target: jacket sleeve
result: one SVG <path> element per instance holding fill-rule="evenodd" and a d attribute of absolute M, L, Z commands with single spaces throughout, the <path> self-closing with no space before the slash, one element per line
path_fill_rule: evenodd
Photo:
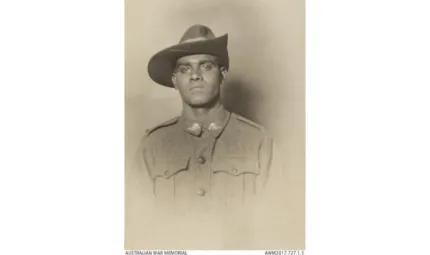
<path fill-rule="evenodd" d="M 152 205 L 155 200 L 154 189 L 154 182 L 151 177 L 149 173 L 148 165 L 152 161 L 153 157 L 151 147 L 151 145 L 146 136 L 141 140 L 140 144 L 133 157 L 134 170 L 133 171 L 135 175 L 135 181 L 139 188 L 142 195 L 142 199 L 147 203 Z"/>
<path fill-rule="evenodd" d="M 150 245 L 151 233 L 149 230 L 153 228 L 152 219 L 154 219 L 155 214 L 153 194 L 152 181 L 148 173 L 143 158 L 143 153 L 145 145 L 142 141 L 136 151 L 136 149 L 128 155 L 127 155 L 125 167 L 125 249 L 140 249 L 146 246 Z"/>
<path fill-rule="evenodd" d="M 266 138 L 263 142 L 260 151 L 260 160 L 265 160 L 262 164 L 261 173 L 257 178 L 257 200 L 252 210 L 252 223 L 254 234 L 253 249 L 267 249 L 267 247 L 274 247 L 285 248 L 288 241 L 285 234 L 286 232 L 285 223 L 287 218 L 286 205 L 288 196 L 285 178 L 286 176 L 281 156 L 275 143 L 270 138 Z"/>
<path fill-rule="evenodd" d="M 286 194 L 279 193 L 282 192 L 282 187 L 285 187 L 284 175 L 284 171 L 280 157 L 279 152 L 276 145 L 271 137 L 266 136 L 263 140 L 260 147 L 259 154 L 260 175 L 256 179 L 256 190 L 259 197 L 266 200 L 273 200 Z"/>

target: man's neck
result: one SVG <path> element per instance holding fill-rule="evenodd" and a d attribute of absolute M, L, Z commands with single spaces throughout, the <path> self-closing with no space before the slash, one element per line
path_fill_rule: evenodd
<path fill-rule="evenodd" d="M 183 115 L 188 119 L 203 123 L 204 122 L 211 121 L 211 119 L 215 116 L 217 112 L 223 108 L 222 104 L 220 102 L 216 102 L 213 106 L 209 107 L 201 107 L 203 108 L 197 107 L 193 107 L 185 103 L 183 105 Z"/>

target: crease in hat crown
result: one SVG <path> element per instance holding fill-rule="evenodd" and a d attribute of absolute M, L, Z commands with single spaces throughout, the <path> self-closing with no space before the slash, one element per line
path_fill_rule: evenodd
<path fill-rule="evenodd" d="M 187 30 L 181 38 L 179 43 L 184 43 L 198 41 L 206 40 L 215 38 L 215 36 L 211 29 L 206 26 L 198 24 L 192 26 L 188 29 Z"/>
<path fill-rule="evenodd" d="M 209 27 L 200 24 L 196 24 L 187 29 L 180 39 L 178 44 L 171 46 L 160 51 L 151 57 L 148 64 L 148 74 L 152 80 L 161 85 L 169 87 L 174 87 L 172 83 L 171 78 L 175 63 L 178 58 L 189 55 L 200 54 L 207 54 L 216 56 L 220 58 L 220 62 L 228 71 L 229 67 L 229 59 L 227 47 L 228 41 L 228 34 L 217 37 Z"/>

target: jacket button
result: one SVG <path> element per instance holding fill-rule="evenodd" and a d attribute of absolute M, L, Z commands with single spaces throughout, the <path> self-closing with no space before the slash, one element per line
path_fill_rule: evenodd
<path fill-rule="evenodd" d="M 200 189 L 197 191 L 197 195 L 202 196 L 206 195 L 204 194 L 206 193 L 204 189 Z"/>
<path fill-rule="evenodd" d="M 169 174 L 169 171 L 165 171 L 164 174 L 166 176 L 170 175 Z"/>
<path fill-rule="evenodd" d="M 238 171 L 236 168 L 233 168 L 232 171 L 235 175 Z"/>
<path fill-rule="evenodd" d="M 207 161 L 206 160 L 205 157 L 201 156 L 198 158 L 198 163 L 203 164 Z"/>

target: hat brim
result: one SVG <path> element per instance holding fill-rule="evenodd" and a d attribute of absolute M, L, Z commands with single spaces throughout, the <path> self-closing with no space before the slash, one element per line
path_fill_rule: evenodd
<path fill-rule="evenodd" d="M 228 70 L 229 66 L 229 61 L 227 48 L 228 34 L 212 39 L 183 43 L 175 45 L 160 51 L 151 58 L 148 64 L 148 74 L 152 80 L 161 85 L 169 87 L 174 87 L 172 80 L 172 76 L 176 63 L 177 59 L 186 56 L 200 54 L 207 54 L 217 56 L 220 60 L 220 64 Z"/>

